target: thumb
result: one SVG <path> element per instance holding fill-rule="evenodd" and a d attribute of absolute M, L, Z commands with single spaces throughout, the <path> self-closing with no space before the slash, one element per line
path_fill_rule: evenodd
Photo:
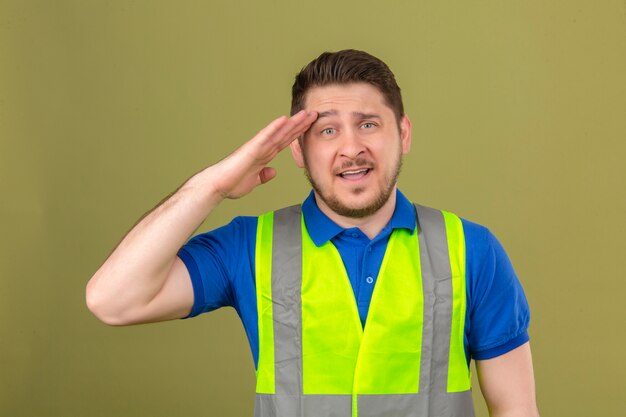
<path fill-rule="evenodd" d="M 270 167 L 265 167 L 260 171 L 259 176 L 261 183 L 262 184 L 266 183 L 272 179 L 276 176 L 276 171 L 274 168 Z"/>

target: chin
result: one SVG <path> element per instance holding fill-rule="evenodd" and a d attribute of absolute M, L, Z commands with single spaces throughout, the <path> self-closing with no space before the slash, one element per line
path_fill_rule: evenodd
<path fill-rule="evenodd" d="M 338 215 L 351 218 L 363 218 L 371 216 L 380 210 L 389 200 L 394 189 L 395 181 L 388 182 L 387 186 L 375 187 L 373 183 L 366 186 L 354 186 L 347 189 L 330 185 L 327 187 L 320 187 L 312 177 L 307 169 L 305 169 L 305 174 L 316 194 L 324 203 L 328 208 Z"/>
<path fill-rule="evenodd" d="M 337 196 L 327 197 L 322 197 L 327 206 L 336 213 L 343 216 L 353 218 L 362 218 L 370 216 L 374 214 L 383 207 L 390 197 L 387 195 L 381 194 L 377 196 L 366 198 L 359 202 L 355 202 L 354 199 L 348 198 L 339 199 Z"/>

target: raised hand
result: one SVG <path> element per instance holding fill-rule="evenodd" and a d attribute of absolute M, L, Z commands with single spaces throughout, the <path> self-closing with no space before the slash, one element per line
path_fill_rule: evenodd
<path fill-rule="evenodd" d="M 247 194 L 258 185 L 265 183 L 276 176 L 275 169 L 267 166 L 276 155 L 307 130 L 317 118 L 317 112 L 307 112 L 303 110 L 291 117 L 283 116 L 273 121 L 252 138 L 227 157 L 211 167 L 211 181 L 217 192 L 224 198 L 237 199 Z"/>
<path fill-rule="evenodd" d="M 310 127 L 317 117 L 317 112 L 309 113 L 302 111 L 291 117 L 284 116 L 275 120 L 226 158 L 194 175 L 174 193 L 146 215 L 133 227 L 91 279 L 87 287 L 87 303 L 90 309 L 100 320 L 112 325 L 124 325 L 172 319 L 187 316 L 193 304 L 194 297 L 188 272 L 182 262 L 177 256 L 177 252 L 191 234 L 224 198 L 238 198 L 248 193 L 257 186 L 270 180 L 276 175 L 275 170 L 267 166 L 276 155 Z"/>

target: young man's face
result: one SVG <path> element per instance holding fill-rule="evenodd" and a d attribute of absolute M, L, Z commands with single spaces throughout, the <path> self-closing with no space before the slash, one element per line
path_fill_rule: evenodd
<path fill-rule="evenodd" d="M 400 168 L 402 155 L 409 152 L 411 140 L 411 127 L 408 118 L 403 116 L 399 124 L 392 110 L 385 102 L 382 94 L 374 87 L 365 83 L 345 84 L 311 88 L 306 94 L 304 110 L 315 111 L 320 115 L 301 140 L 292 142 L 292 152 L 297 165 L 306 169 L 307 175 L 313 187 L 318 205 L 325 206 L 336 213 L 347 217 L 360 218 L 374 214 L 385 204 L 394 190 Z"/>

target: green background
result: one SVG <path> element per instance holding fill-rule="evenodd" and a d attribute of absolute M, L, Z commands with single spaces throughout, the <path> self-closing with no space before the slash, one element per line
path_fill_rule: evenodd
<path fill-rule="evenodd" d="M 233 309 L 225 309 L 191 320 L 125 328 L 109 328 L 92 317 L 84 305 L 84 285 L 135 219 L 195 172 L 225 156 L 272 119 L 288 111 L 292 78 L 303 65 L 326 49 L 362 48 L 385 60 L 396 73 L 413 126 L 413 149 L 406 158 L 399 186 L 414 201 L 448 210 L 490 227 L 507 249 L 526 291 L 532 310 L 531 334 L 539 405 L 543 416 L 623 416 L 626 366 L 623 357 L 625 318 L 624 297 L 626 109 L 626 3 L 622 0 L 584 1 L 309 1 L 0 1 L 0 416 L 252 416 L 255 373 L 245 334 Z M 278 178 L 241 200 L 224 202 L 199 230 L 215 228 L 237 215 L 253 215 L 304 199 L 309 188 L 285 152 L 277 158 Z M 487 415 L 479 399 L 478 416 Z"/>

